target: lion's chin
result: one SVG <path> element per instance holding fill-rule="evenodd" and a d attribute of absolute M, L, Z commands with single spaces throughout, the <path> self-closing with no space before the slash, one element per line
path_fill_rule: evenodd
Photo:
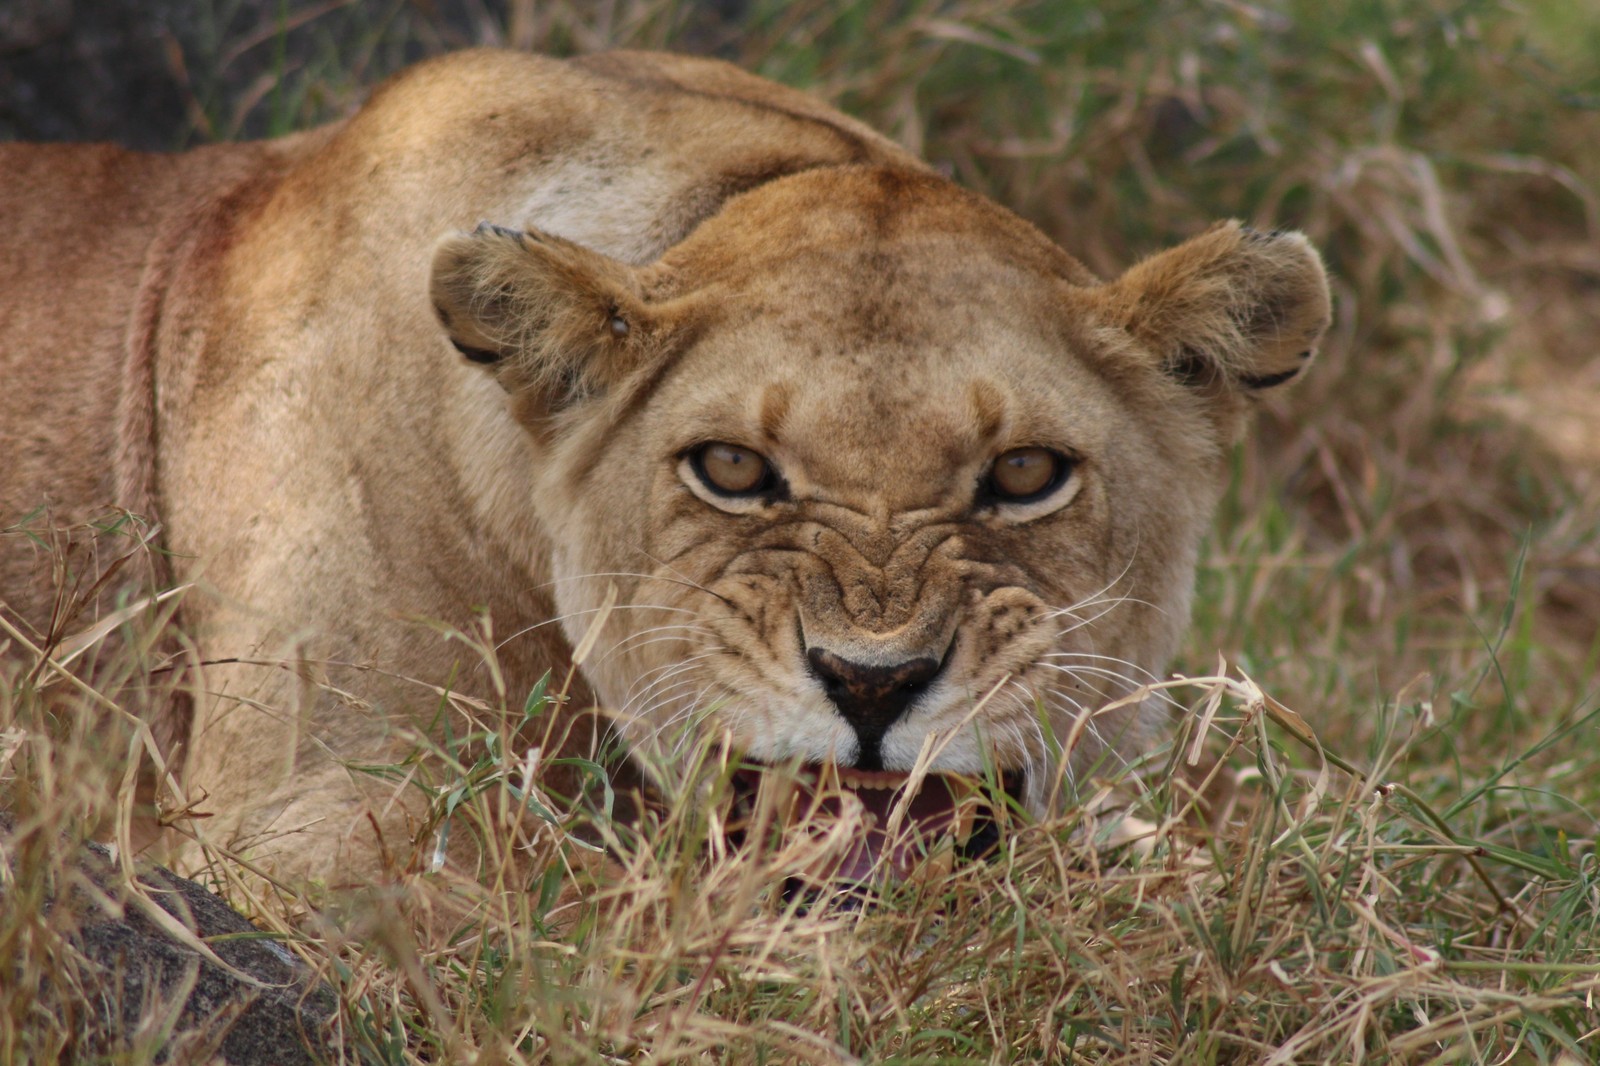
<path fill-rule="evenodd" d="M 838 883 L 859 884 L 908 877 L 933 856 L 980 858 L 998 845 L 1003 827 L 1020 808 L 1025 778 L 1021 771 L 1005 771 L 989 778 L 929 772 L 914 783 L 910 774 L 893 771 L 865 771 L 823 763 L 785 770 L 751 765 L 737 771 L 732 780 L 734 799 L 729 838 L 740 846 L 750 838 L 775 838 L 800 846 L 802 878 L 817 884 Z"/>

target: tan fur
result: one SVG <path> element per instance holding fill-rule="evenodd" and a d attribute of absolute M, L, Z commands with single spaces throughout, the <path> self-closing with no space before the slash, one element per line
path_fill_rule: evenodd
<path fill-rule="evenodd" d="M 637 750 L 682 758 L 686 734 L 724 736 L 757 758 L 853 759 L 856 744 L 806 664 L 807 647 L 870 666 L 946 654 L 944 672 L 881 743 L 884 766 L 906 769 L 930 739 L 950 735 L 938 767 L 973 772 L 988 759 L 1029 771 L 1031 801 L 1042 806 L 1054 780 L 1046 724 L 1078 773 L 1141 745 L 1161 718 L 1151 707 L 1085 720 L 1082 715 L 1165 667 L 1185 623 L 1197 549 L 1253 392 L 1298 372 L 1328 319 L 1327 281 L 1306 241 L 1223 224 L 1105 284 L 1015 216 L 947 182 L 880 136 L 805 97 L 714 62 L 624 52 L 566 62 L 471 51 L 423 64 L 391 81 L 345 123 L 282 140 L 155 158 L 107 148 L 1 148 L 0 367 L 0 525 L 46 502 L 63 521 L 122 505 L 161 521 L 176 580 L 193 583 L 182 618 L 210 659 L 287 655 L 297 670 L 214 665 L 188 742 L 188 779 L 214 815 L 207 830 L 282 872 L 334 876 L 365 868 L 376 824 L 396 849 L 418 800 L 340 763 L 394 760 L 438 701 L 381 671 L 489 692 L 491 679 L 472 653 L 419 619 L 463 628 L 490 619 L 508 691 L 522 693 L 548 668 L 560 673 L 611 588 L 618 602 L 581 677 Z M 1074 479 L 1044 504 L 986 507 L 973 494 L 995 455 L 1036 444 L 1076 457 Z M 709 497 L 682 457 L 712 440 L 755 449 L 781 470 L 787 499 L 728 501 Z M 36 559 L 10 552 L 0 563 L 5 602 L 37 624 L 46 606 Z M 311 682 L 324 677 L 362 698 L 342 701 Z"/>

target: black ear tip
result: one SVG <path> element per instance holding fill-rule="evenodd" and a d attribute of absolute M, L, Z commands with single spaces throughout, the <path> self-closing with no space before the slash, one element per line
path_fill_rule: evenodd
<path fill-rule="evenodd" d="M 470 347 L 452 339 L 451 342 L 458 352 L 471 362 L 481 365 L 494 365 L 501 361 L 503 357 L 502 353 L 492 350 Z"/>
<path fill-rule="evenodd" d="M 1300 373 L 1300 367 L 1296 367 L 1283 371 L 1266 375 L 1252 376 L 1240 376 L 1240 383 L 1251 390 L 1262 390 L 1286 383 Z"/>
<path fill-rule="evenodd" d="M 1180 350 L 1177 355 L 1166 363 L 1163 368 L 1167 374 L 1181 384 L 1191 387 L 1199 387 L 1215 381 L 1217 374 L 1217 368 L 1214 360 L 1191 348 L 1185 347 Z"/>

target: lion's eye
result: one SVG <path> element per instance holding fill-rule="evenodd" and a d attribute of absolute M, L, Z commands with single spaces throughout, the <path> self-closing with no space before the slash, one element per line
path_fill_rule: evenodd
<path fill-rule="evenodd" d="M 1011 503 L 1028 502 L 1041 498 L 1062 484 L 1071 470 L 1072 462 L 1066 457 L 1043 447 L 1032 446 L 1009 450 L 996 458 L 986 480 L 986 487 L 990 495 L 998 501 Z"/>
<path fill-rule="evenodd" d="M 713 492 L 730 496 L 754 496 L 770 490 L 775 481 L 771 466 L 761 455 L 749 449 L 725 443 L 711 443 L 702 446 L 691 453 L 691 463 L 697 476 Z"/>

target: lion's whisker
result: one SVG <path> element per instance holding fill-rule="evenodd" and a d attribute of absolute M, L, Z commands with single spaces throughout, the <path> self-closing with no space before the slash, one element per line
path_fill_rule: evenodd
<path fill-rule="evenodd" d="M 692 664 L 676 664 L 672 667 L 653 671 L 634 681 L 617 712 L 634 717 L 636 708 L 659 699 L 664 686 L 692 670 Z"/>
<path fill-rule="evenodd" d="M 695 663 L 711 658 L 715 655 L 716 651 L 707 651 L 695 656 L 670 662 L 646 672 L 635 679 L 624 699 L 623 704 L 625 708 L 640 700 L 648 699 L 657 687 L 680 675 L 693 670 Z"/>
<path fill-rule="evenodd" d="M 604 663 L 617 655 L 627 652 L 637 652 L 643 648 L 657 643 L 686 642 L 687 637 L 670 635 L 675 632 L 690 635 L 696 634 L 715 638 L 715 632 L 705 625 L 675 625 L 652 627 L 630 636 L 610 647 L 598 661 Z"/>
<path fill-rule="evenodd" d="M 582 609 L 558 615 L 518 629 L 496 642 L 495 646 L 496 650 L 503 648 L 512 641 L 538 629 L 565 621 L 599 613 L 603 610 L 619 611 L 624 610 L 655 610 L 689 614 L 698 616 L 698 612 L 687 609 L 653 604 L 614 604 L 607 608 L 599 607 Z"/>
<path fill-rule="evenodd" d="M 671 581 L 713 597 L 730 608 L 736 607 L 730 600 L 701 583 L 690 578 L 678 571 L 668 562 L 657 558 L 640 547 L 639 552 L 659 566 L 671 568 L 676 576 L 672 578 L 653 578 L 658 580 Z"/>
<path fill-rule="evenodd" d="M 598 571 L 552 578 L 533 586 L 537 590 L 548 589 L 560 584 L 601 579 L 612 579 L 629 578 L 641 581 L 660 581 L 689 588 L 706 594 L 728 603 L 724 597 L 700 583 L 686 577 L 678 576 L 665 576 L 659 573 L 620 571 Z"/>

